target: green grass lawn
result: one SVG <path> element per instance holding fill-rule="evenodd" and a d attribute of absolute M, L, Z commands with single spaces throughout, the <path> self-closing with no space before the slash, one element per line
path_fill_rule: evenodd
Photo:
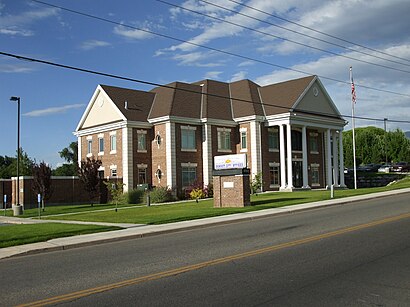
<path fill-rule="evenodd" d="M 160 205 L 148 207 L 139 205 L 128 208 L 123 208 L 130 205 L 120 205 L 118 212 L 114 211 L 115 205 L 101 205 L 61 206 L 47 207 L 43 215 L 53 215 L 71 213 L 75 214 L 48 217 L 51 219 L 106 222 L 119 223 L 154 224 L 158 224 L 202 218 L 279 207 L 311 202 L 330 199 L 330 191 L 322 191 L 292 192 L 291 193 L 281 192 L 264 193 L 257 195 L 251 195 L 252 206 L 241 208 L 213 208 L 213 199 L 203 200 L 198 203 L 194 201 Z M 120 228 L 89 225 L 82 225 L 51 223 L 44 224 L 8 225 L 0 227 L 0 248 L 10 246 L 45 241 L 55 238 L 119 229 Z M 387 187 L 352 190 L 335 190 L 334 198 L 339 198 L 372 193 L 410 187 L 410 177 L 400 181 Z M 36 217 L 38 213 L 37 209 L 27 209 L 22 217 Z"/>
<path fill-rule="evenodd" d="M 79 225 L 55 223 L 46 223 L 42 224 L 26 224 L 12 225 L 12 224 L 0 227 L 0 248 L 45 241 L 56 238 L 63 237 L 107 231 L 121 229 L 116 227 L 99 226 L 95 225 Z"/>
<path fill-rule="evenodd" d="M 229 214 L 259 210 L 311 202 L 330 199 L 330 191 L 319 190 L 321 191 L 303 191 L 291 193 L 285 192 L 280 192 L 264 193 L 257 195 L 252 195 L 251 200 L 252 206 L 241 208 L 213 208 L 213 199 L 203 200 L 198 203 L 194 201 L 169 204 L 148 207 L 142 206 L 118 210 L 118 213 L 113 210 L 107 211 L 96 211 L 71 215 L 54 216 L 49 218 L 54 219 L 103 222 L 122 223 L 151 224 L 158 224 L 175 222 Z M 407 178 L 403 180 L 387 187 L 359 189 L 355 190 L 335 190 L 334 197 L 339 198 L 372 193 L 402 188 L 410 187 L 410 179 Z"/>

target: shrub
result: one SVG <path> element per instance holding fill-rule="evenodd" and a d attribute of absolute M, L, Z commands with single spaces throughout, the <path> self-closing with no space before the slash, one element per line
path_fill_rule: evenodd
<path fill-rule="evenodd" d="M 139 189 L 134 189 L 128 192 L 128 204 L 136 204 L 143 203 L 144 193 L 144 191 Z"/>
<path fill-rule="evenodd" d="M 193 189 L 190 193 L 190 198 L 195 200 L 197 199 L 201 199 L 206 197 L 206 195 L 203 189 L 199 188 L 195 189 Z"/>
<path fill-rule="evenodd" d="M 151 203 L 160 203 L 172 201 L 173 199 L 172 195 L 170 190 L 165 187 L 155 187 L 150 193 Z"/>

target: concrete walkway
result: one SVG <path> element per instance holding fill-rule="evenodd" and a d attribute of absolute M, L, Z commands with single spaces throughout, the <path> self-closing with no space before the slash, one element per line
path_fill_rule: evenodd
<path fill-rule="evenodd" d="M 410 188 L 402 189 L 364 195 L 342 198 L 289 206 L 278 208 L 274 208 L 242 213 L 200 219 L 159 225 L 122 224 L 112 223 L 85 222 L 53 220 L 40 220 L 26 219 L 11 217 L 0 217 L 0 223 L 35 223 L 54 222 L 76 224 L 83 224 L 102 225 L 117 226 L 125 228 L 121 230 L 105 232 L 54 239 L 48 241 L 4 248 L 0 249 L 0 259 L 20 255 L 24 255 L 48 251 L 63 250 L 90 245 L 149 236 L 175 232 L 183 230 L 205 227 L 211 225 L 224 224 L 247 220 L 252 220 L 265 217 L 330 206 L 353 203 L 359 201 L 399 194 L 410 193 Z"/>

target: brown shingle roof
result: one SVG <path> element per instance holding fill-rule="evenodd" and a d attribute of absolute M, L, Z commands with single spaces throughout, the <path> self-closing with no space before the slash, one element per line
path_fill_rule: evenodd
<path fill-rule="evenodd" d="M 256 115 L 263 116 L 265 112 L 267 116 L 288 112 L 297 101 L 316 76 L 307 77 L 261 87 L 250 80 L 245 80 L 229 83 L 211 80 L 205 80 L 190 84 L 181 82 L 176 82 L 169 84 L 165 87 L 157 87 L 148 92 L 103 85 L 101 86 L 128 120 L 139 121 L 145 121 L 166 116 L 199 119 L 204 118 L 220 120 L 232 120 L 236 118 Z M 126 100 L 130 109 L 140 109 L 138 110 L 126 110 L 124 104 Z"/>
<path fill-rule="evenodd" d="M 229 85 L 228 83 L 212 80 L 202 80 L 193 84 L 202 85 L 202 89 L 204 94 L 202 98 L 202 111 L 201 118 L 205 119 L 206 118 L 222 120 L 232 120 L 232 116 L 230 98 Z"/>
<path fill-rule="evenodd" d="M 275 84 L 270 85 L 259 88 L 260 95 L 264 104 L 265 111 L 267 116 L 272 115 L 289 112 L 291 108 L 302 94 L 315 77 L 316 76 L 309 76 L 303 78 L 297 79 Z"/>
<path fill-rule="evenodd" d="M 173 116 L 200 119 L 201 103 L 201 86 L 193 84 L 189 84 L 180 82 L 175 82 L 170 84 L 165 87 L 158 87 L 150 91 L 155 94 L 155 98 L 149 118 L 150 119 L 166 116 Z"/>
<path fill-rule="evenodd" d="M 148 117 L 149 112 L 155 95 L 153 93 L 142 91 L 111 86 L 101 85 L 103 89 L 124 115 L 128 120 L 146 122 Z M 128 103 L 129 110 L 125 109 L 125 101 L 129 102 Z"/>
<path fill-rule="evenodd" d="M 255 115 L 262 116 L 264 115 L 258 91 L 259 85 L 251 81 L 246 79 L 230 83 L 230 89 L 232 101 L 232 105 L 234 116 L 234 118 L 238 118 L 243 117 Z"/>

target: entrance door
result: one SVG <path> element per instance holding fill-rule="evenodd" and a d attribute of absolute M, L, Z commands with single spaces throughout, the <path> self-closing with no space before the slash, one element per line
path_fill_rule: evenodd
<path fill-rule="evenodd" d="M 302 161 L 292 161 L 293 179 L 293 184 L 295 188 L 301 188 L 303 185 L 303 178 L 302 165 Z"/>

